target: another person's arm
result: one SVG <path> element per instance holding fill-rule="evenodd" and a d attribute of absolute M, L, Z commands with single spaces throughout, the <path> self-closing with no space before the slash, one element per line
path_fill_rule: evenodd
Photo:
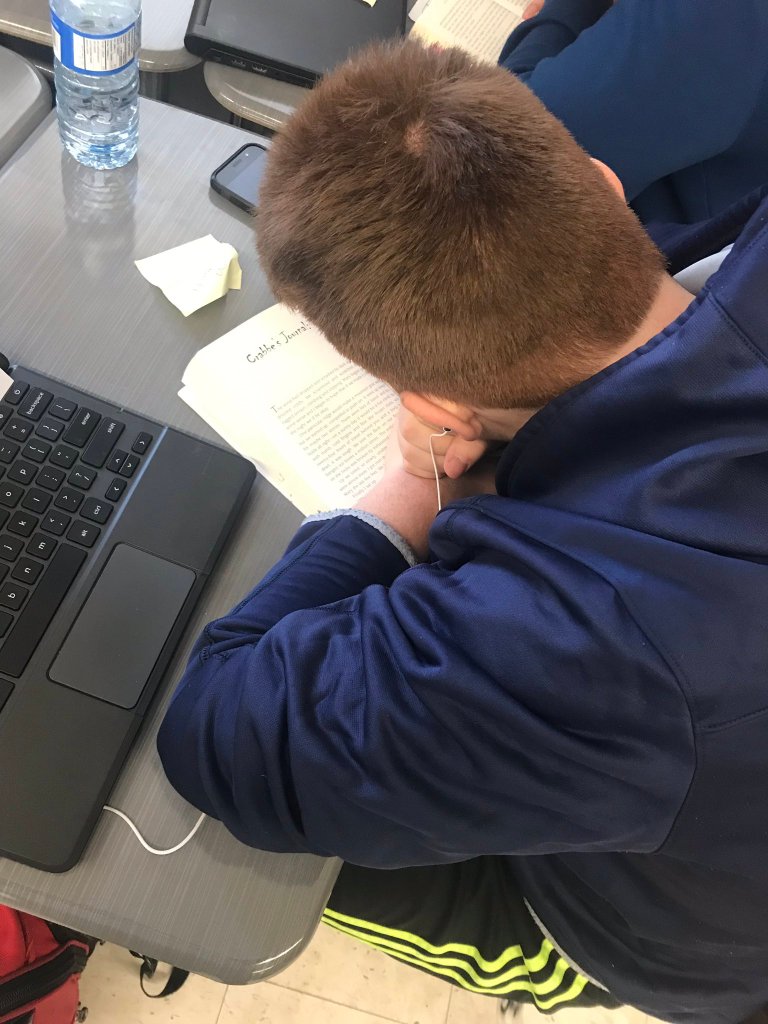
<path fill-rule="evenodd" d="M 523 24 L 510 36 L 499 62 L 526 82 L 553 114 L 561 120 L 589 154 L 607 163 L 619 176 L 630 201 L 656 180 L 727 150 L 735 142 L 752 112 L 768 68 L 768 8 L 763 0 L 741 0 L 735 5 L 722 0 L 618 0 L 613 6 L 606 0 L 547 0 L 541 13 Z"/>

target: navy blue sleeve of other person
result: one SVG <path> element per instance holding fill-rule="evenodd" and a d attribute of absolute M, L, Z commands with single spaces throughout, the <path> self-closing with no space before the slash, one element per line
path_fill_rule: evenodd
<path fill-rule="evenodd" d="M 349 515 L 303 525 L 283 559 L 236 609 L 204 630 L 160 731 L 158 747 L 168 778 L 183 797 L 224 824 L 243 842 L 264 850 L 335 855 L 359 865 L 389 867 L 459 861 L 479 854 L 617 850 L 653 851 L 663 842 L 682 803 L 692 772 L 690 721 L 671 674 L 607 581 L 572 557 L 514 531 L 493 516 L 495 497 L 463 502 L 444 511 L 432 562 L 409 569 L 395 547 L 371 526 Z"/>
<path fill-rule="evenodd" d="M 710 217 L 768 179 L 768 111 L 763 109 L 768 91 L 768 6 L 761 0 L 645 0 L 547 0 L 541 13 L 518 27 L 503 49 L 499 62 L 523 80 L 591 155 L 605 162 L 617 173 L 642 220 L 689 221 Z M 722 154 L 723 158 L 704 172 L 701 165 Z"/>

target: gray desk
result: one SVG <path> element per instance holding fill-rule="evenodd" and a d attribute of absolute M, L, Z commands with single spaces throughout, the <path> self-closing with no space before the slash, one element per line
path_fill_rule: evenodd
<path fill-rule="evenodd" d="M 184 48 L 184 37 L 192 9 L 192 0 L 143 0 L 142 25 L 142 47 L 138 63 L 142 70 L 154 73 L 167 73 L 184 70 L 198 64 L 200 60 Z M 0 0 L 0 33 L 27 40 L 47 47 L 51 47 L 50 13 L 48 0 Z"/>
<path fill-rule="evenodd" d="M 0 167 L 4 163 L 40 122 L 51 108 L 52 96 L 48 85 L 31 64 L 18 55 L 4 48 L 0 48 Z"/>
<path fill-rule="evenodd" d="M 0 173 L 0 246 L 4 255 L 0 289 L 2 348 L 10 358 L 209 440 L 218 439 L 177 396 L 183 369 L 196 350 L 273 302 L 259 270 L 248 216 L 208 191 L 209 172 L 252 136 L 228 126 L 144 99 L 138 160 L 118 171 L 100 172 L 81 167 L 62 152 L 53 118 L 48 118 Z M 288 964 L 311 937 L 338 870 L 338 862 L 307 856 L 262 854 L 237 843 L 220 824 L 207 819 L 194 841 L 173 856 L 157 857 L 144 852 L 123 821 L 104 813 L 80 863 L 67 874 L 51 875 L 0 858 L 0 901 L 227 983 L 246 983 L 268 977 Z M 300 520 L 299 514 L 264 481 L 258 481 L 245 517 L 206 593 L 174 662 L 165 695 L 146 725 L 109 800 L 135 820 L 153 846 L 171 847 L 189 831 L 198 813 L 174 793 L 163 775 L 155 750 L 155 735 L 165 706 L 198 632 L 207 620 L 229 609 L 258 580 L 283 549 Z M 237 247 L 243 270 L 243 287 L 186 319 L 138 273 L 132 261 L 208 233 Z"/>

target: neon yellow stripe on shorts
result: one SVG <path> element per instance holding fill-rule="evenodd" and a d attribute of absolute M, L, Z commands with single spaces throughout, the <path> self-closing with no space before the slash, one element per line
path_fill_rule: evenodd
<path fill-rule="evenodd" d="M 388 928 L 377 923 L 344 915 L 327 908 L 323 916 L 329 924 L 340 923 L 354 929 L 358 928 L 364 931 L 373 932 L 386 938 L 399 939 L 423 949 L 427 952 L 437 955 L 453 952 L 462 953 L 473 958 L 480 968 L 487 973 L 495 973 L 515 959 L 520 959 L 523 955 L 520 946 L 512 946 L 505 950 L 493 961 L 486 960 L 474 946 L 458 943 L 449 943 L 438 946 L 431 943 L 420 936 L 400 930 Z M 536 973 L 545 967 L 554 948 L 548 939 L 544 939 L 538 954 L 525 961 L 529 972 Z"/>
<path fill-rule="evenodd" d="M 453 978 L 459 986 L 466 990 L 481 994 L 496 996 L 512 995 L 516 992 L 526 992 L 530 993 L 537 1007 L 543 1011 L 573 1000 L 579 996 L 588 983 L 588 978 L 577 974 L 569 988 L 549 998 L 540 996 L 540 989 L 536 984 L 528 980 L 505 984 L 494 988 L 477 986 L 468 982 L 453 970 L 440 968 L 434 965 L 424 969 L 444 977 Z M 414 965 L 419 963 L 416 959 L 408 957 L 407 955 L 390 951 L 389 954 L 395 958 Z M 559 972 L 558 985 L 569 966 L 566 962 L 559 958 L 558 963 Z"/>
<path fill-rule="evenodd" d="M 538 1008 L 543 1011 L 577 998 L 588 983 L 588 979 L 577 973 L 573 982 L 569 988 L 549 998 L 539 998 L 540 987 L 528 979 L 514 983 L 508 983 L 495 987 L 488 986 L 484 987 L 473 984 L 453 969 L 432 964 L 427 965 L 416 957 L 393 950 L 385 950 L 366 938 L 365 941 L 396 959 L 417 966 L 421 966 L 430 973 L 454 980 L 461 988 L 475 993 L 493 996 L 511 995 L 523 991 L 530 993 Z M 569 965 L 559 957 L 556 967 L 559 985 Z M 345 928 L 338 929 L 359 939 L 359 934 Z"/>
<path fill-rule="evenodd" d="M 517 978 L 528 977 L 529 969 L 524 962 L 504 972 L 495 974 L 491 977 L 482 976 L 469 961 L 446 954 L 438 956 L 422 952 L 395 940 L 381 936 L 374 936 L 362 933 L 355 928 L 342 925 L 336 922 L 327 921 L 330 925 L 347 934 L 392 955 L 399 953 L 411 962 L 420 964 L 430 971 L 436 966 L 459 968 L 482 989 L 498 989 Z M 552 990 L 560 984 L 564 972 L 559 970 L 559 964 L 556 964 L 550 977 L 536 984 L 537 991 L 544 993 Z M 507 952 L 517 950 L 517 959 L 525 960 L 522 949 L 518 946 L 512 947 Z"/>

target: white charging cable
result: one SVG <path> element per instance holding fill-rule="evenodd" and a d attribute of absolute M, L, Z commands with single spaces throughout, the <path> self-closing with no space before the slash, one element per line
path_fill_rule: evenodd
<path fill-rule="evenodd" d="M 157 849 L 148 844 L 134 823 L 124 812 L 106 804 L 103 809 L 114 814 L 126 822 L 135 835 L 141 845 L 150 853 L 154 855 L 161 856 L 169 855 L 178 851 L 186 845 L 196 834 L 205 819 L 206 815 L 201 813 L 195 825 L 186 837 L 180 842 L 174 846 L 168 849 Z"/>

